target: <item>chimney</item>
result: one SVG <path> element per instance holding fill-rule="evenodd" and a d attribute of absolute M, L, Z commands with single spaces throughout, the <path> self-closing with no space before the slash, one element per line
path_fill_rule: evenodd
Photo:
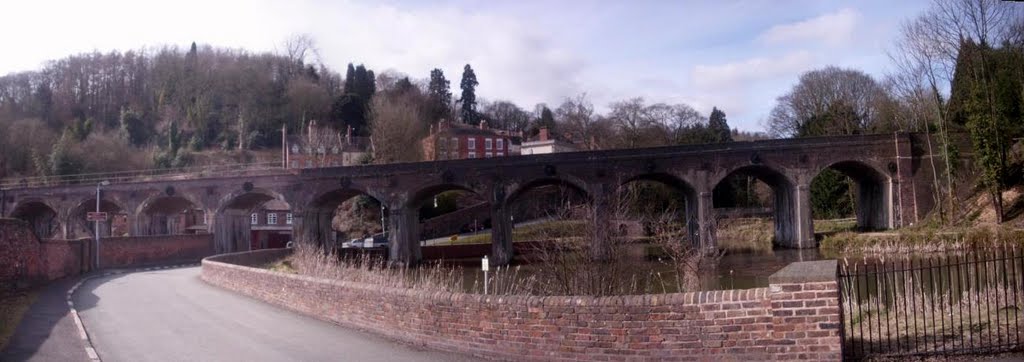
<path fill-rule="evenodd" d="M 479 129 L 484 130 L 487 128 L 486 125 L 487 124 L 486 120 L 481 120 L 479 125 Z"/>
<path fill-rule="evenodd" d="M 540 141 L 547 141 L 549 138 L 549 132 L 547 127 L 543 127 L 540 129 L 539 138 L 540 136 Z"/>

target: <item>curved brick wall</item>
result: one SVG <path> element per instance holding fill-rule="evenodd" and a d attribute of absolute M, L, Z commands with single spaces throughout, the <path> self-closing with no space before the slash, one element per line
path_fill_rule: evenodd
<path fill-rule="evenodd" d="M 838 312 L 835 281 L 772 284 L 771 288 L 617 297 L 498 297 L 456 293 L 428 293 L 405 289 L 384 288 L 275 272 L 245 265 L 261 265 L 288 255 L 290 250 L 279 249 L 221 255 L 207 258 L 202 263 L 202 279 L 206 282 L 304 314 L 346 326 L 367 330 L 407 342 L 437 349 L 510 360 L 643 360 L 742 359 L 750 360 L 789 359 L 839 360 Z"/>

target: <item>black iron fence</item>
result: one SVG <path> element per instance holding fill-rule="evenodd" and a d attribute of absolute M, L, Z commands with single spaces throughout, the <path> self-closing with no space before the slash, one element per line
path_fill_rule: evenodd
<path fill-rule="evenodd" d="M 905 260 L 865 262 L 850 264 L 841 261 L 838 273 L 844 359 L 855 360 L 880 357 L 990 353 L 1019 350 L 1024 303 L 1024 253 L 1014 249 L 991 251 L 977 251 L 964 254 Z"/>

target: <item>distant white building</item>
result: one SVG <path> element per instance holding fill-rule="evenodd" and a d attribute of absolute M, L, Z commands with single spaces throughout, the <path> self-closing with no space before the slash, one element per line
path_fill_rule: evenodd
<path fill-rule="evenodd" d="M 579 151 L 577 145 L 550 137 L 549 132 L 547 128 L 541 128 L 537 139 L 523 142 L 521 145 L 520 151 L 522 155 L 545 154 Z"/>

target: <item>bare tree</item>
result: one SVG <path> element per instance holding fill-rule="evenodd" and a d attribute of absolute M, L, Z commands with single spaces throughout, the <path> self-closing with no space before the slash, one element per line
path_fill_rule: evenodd
<path fill-rule="evenodd" d="M 799 136 L 812 120 L 834 111 L 836 106 L 842 105 L 855 113 L 850 117 L 834 117 L 827 126 L 827 134 L 853 134 L 869 130 L 883 123 L 880 104 L 886 101 L 888 97 L 884 89 L 870 76 L 860 71 L 829 66 L 825 68 L 804 73 L 791 91 L 777 98 L 777 103 L 769 115 L 767 127 L 770 133 L 777 137 Z"/>
<path fill-rule="evenodd" d="M 955 198 L 953 194 L 953 165 L 950 159 L 950 141 L 948 135 L 949 116 L 945 113 L 944 91 L 952 80 L 961 45 L 965 41 L 970 40 L 977 43 L 990 44 L 1013 40 L 1018 33 L 1015 29 L 1021 23 L 1022 9 L 1008 3 L 989 0 L 935 0 L 927 11 L 917 18 L 903 24 L 900 35 L 889 55 L 896 67 L 896 73 L 889 77 L 894 80 L 895 89 L 905 103 L 910 101 L 909 108 L 915 111 L 914 117 L 925 125 L 914 128 L 929 130 L 926 125 L 932 120 L 937 124 L 941 150 L 945 167 L 946 198 L 951 212 L 956 209 Z M 929 158 L 933 171 L 933 183 L 937 189 L 936 196 L 942 195 L 933 158 Z M 929 154 L 934 154 L 930 136 L 928 142 Z M 938 202 L 940 214 L 944 214 L 942 202 Z"/>
<path fill-rule="evenodd" d="M 309 34 L 294 34 L 285 39 L 281 46 L 285 57 L 294 63 L 301 63 L 305 64 L 310 62 L 319 63 L 320 57 L 319 50 L 313 37 Z M 312 59 L 307 59 L 307 57 L 312 57 Z"/>
<path fill-rule="evenodd" d="M 509 101 L 497 101 L 484 104 L 481 100 L 483 112 L 488 119 L 488 124 L 490 127 L 512 131 L 523 131 L 528 127 L 530 119 L 530 114 L 513 103 Z"/>
<path fill-rule="evenodd" d="M 566 98 L 554 111 L 556 118 L 562 122 L 563 126 L 563 131 L 573 134 L 582 141 L 588 144 L 593 135 L 593 125 L 596 120 L 593 104 L 588 100 L 587 95 L 585 93 L 572 97 Z"/>
<path fill-rule="evenodd" d="M 421 104 L 415 97 L 407 96 L 397 96 L 379 95 L 373 98 L 370 108 L 370 125 L 372 132 L 373 155 L 375 163 L 411 162 L 422 160 L 421 148 L 417 146 L 426 133 L 424 116 Z"/>

